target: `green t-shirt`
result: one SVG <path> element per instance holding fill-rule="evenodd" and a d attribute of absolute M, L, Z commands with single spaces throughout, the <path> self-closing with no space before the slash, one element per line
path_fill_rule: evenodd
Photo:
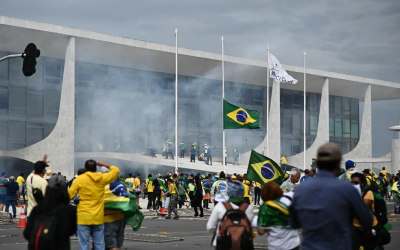
<path fill-rule="evenodd" d="M 180 149 L 183 150 L 185 146 L 184 142 L 183 144 L 182 142 L 179 146 Z"/>

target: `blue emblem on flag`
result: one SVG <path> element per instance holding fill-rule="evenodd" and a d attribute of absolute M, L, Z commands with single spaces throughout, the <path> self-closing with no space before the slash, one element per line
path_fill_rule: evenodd
<path fill-rule="evenodd" d="M 262 175 L 265 179 L 269 179 L 273 178 L 275 174 L 275 170 L 274 169 L 270 163 L 266 163 L 261 169 L 261 173 Z"/>
<path fill-rule="evenodd" d="M 110 184 L 110 190 L 114 195 L 119 196 L 127 197 L 128 199 L 128 195 L 126 190 L 123 185 L 118 178 L 117 180 Z"/>
<path fill-rule="evenodd" d="M 228 187 L 226 183 L 224 182 L 220 182 L 222 183 L 219 183 L 217 187 L 218 191 L 222 194 L 226 194 L 228 189 Z"/>
<path fill-rule="evenodd" d="M 204 187 L 208 189 L 209 188 L 211 188 L 211 184 L 209 180 L 207 179 L 203 181 L 203 183 Z"/>
<path fill-rule="evenodd" d="M 241 110 L 237 112 L 236 117 L 237 121 L 242 122 L 246 122 L 247 118 L 248 117 L 246 112 L 242 110 Z"/>

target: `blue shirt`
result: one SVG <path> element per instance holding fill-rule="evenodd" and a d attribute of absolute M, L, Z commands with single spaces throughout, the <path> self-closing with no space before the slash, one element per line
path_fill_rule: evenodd
<path fill-rule="evenodd" d="M 0 195 L 6 195 L 7 191 L 7 188 L 5 187 L 0 187 Z M 0 184 L 4 184 L 8 182 L 8 180 L 6 178 L 0 177 Z"/>
<path fill-rule="evenodd" d="M 322 170 L 317 174 L 316 178 L 312 178 L 298 186 L 295 192 L 290 210 L 291 227 L 296 228 L 302 228 L 303 241 L 302 250 L 334 250 L 351 250 L 352 244 L 353 217 L 356 217 L 362 225 L 372 225 L 373 214 L 371 209 L 366 206 L 357 190 L 348 182 L 340 181 L 333 173 Z"/>
<path fill-rule="evenodd" d="M 8 198 L 12 198 L 16 200 L 17 198 L 17 193 L 16 193 L 19 189 L 18 183 L 13 181 L 14 182 L 8 182 L 3 185 L 7 188 L 7 190 L 6 197 Z"/>

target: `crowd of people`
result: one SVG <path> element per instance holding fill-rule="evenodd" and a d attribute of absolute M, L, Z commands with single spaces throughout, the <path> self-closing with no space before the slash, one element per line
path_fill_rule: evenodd
<path fill-rule="evenodd" d="M 292 168 L 289 174 L 285 173 L 282 183 L 272 182 L 260 183 L 247 179 L 246 173 L 229 175 L 223 172 L 213 175 L 204 175 L 200 172 L 188 174 L 172 170 L 165 174 L 149 174 L 143 179 L 139 173 L 130 173 L 125 180 L 117 167 L 101 161 L 88 160 L 73 179 L 69 181 L 62 175 L 53 173 L 48 167 L 47 155 L 34 164 L 34 169 L 29 176 L 7 177 L 7 172 L 3 171 L 0 180 L 1 211 L 5 208 L 9 213 L 9 206 L 13 207 L 13 215 L 16 216 L 15 206 L 20 198 L 27 199 L 27 226 L 23 235 L 28 241 L 28 249 L 70 249 L 70 235 L 78 234 L 80 249 L 119 249 L 123 246 L 125 226 L 127 222 L 123 212 L 105 208 L 105 190 L 121 193 L 126 197 L 128 192 L 136 198 L 137 209 L 140 209 L 140 195 L 145 194 L 148 198 L 147 209 L 158 212 L 167 211 L 166 219 L 180 219 L 178 208 L 193 208 L 195 218 L 205 217 L 204 211 L 214 207 L 207 223 L 207 229 L 214 233 L 211 244 L 215 247 L 242 244 L 247 247 L 242 249 L 253 249 L 252 240 L 257 232 L 259 236 L 266 234 L 267 247 L 273 250 L 294 249 L 348 249 L 359 250 L 361 245 L 365 250 L 383 248 L 390 240 L 390 235 L 386 227 L 388 222 L 385 199 L 395 201 L 393 216 L 400 214 L 399 173 L 393 176 L 384 169 L 377 175 L 370 169 L 358 170 L 355 163 L 351 161 L 345 162 L 345 169 L 341 168 L 342 155 L 339 145 L 328 143 L 319 148 L 314 164 L 315 168 L 306 170 L 303 177 L 300 169 Z M 254 207 L 258 207 L 258 213 L 254 212 Z"/>

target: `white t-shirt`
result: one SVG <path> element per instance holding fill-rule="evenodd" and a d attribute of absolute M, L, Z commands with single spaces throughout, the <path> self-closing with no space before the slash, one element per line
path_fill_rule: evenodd
<path fill-rule="evenodd" d="M 37 188 L 41 190 L 44 196 L 45 194 L 48 183 L 45 179 L 39 176 L 32 173 L 27 177 L 26 182 L 26 186 L 28 198 L 28 203 L 27 216 L 29 217 L 30 214 L 32 210 L 37 204 L 36 200 L 35 200 L 32 192 L 32 188 Z"/>
<path fill-rule="evenodd" d="M 283 250 L 292 249 L 300 245 L 300 239 L 299 234 L 297 229 L 293 229 L 289 227 L 283 227 L 273 226 L 267 228 L 267 241 L 269 250 Z M 291 200 L 294 194 L 293 192 L 289 192 L 284 194 L 285 196 L 281 197 L 279 201 L 289 206 L 291 205 Z M 257 225 L 258 217 L 257 215 L 253 221 L 252 225 L 255 226 Z M 286 198 L 290 197 L 291 199 Z"/>

